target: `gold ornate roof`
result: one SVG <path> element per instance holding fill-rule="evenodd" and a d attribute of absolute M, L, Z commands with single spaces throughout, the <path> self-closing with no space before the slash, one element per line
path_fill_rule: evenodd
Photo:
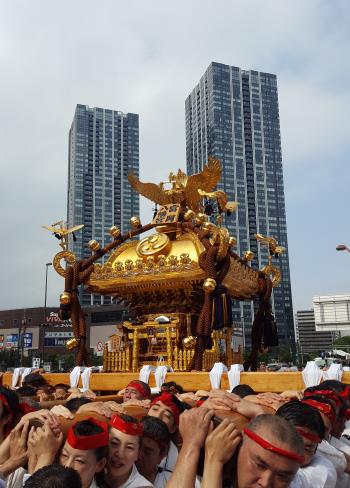
<path fill-rule="evenodd" d="M 166 233 L 156 232 L 139 241 L 133 241 L 123 244 L 112 253 L 104 265 L 95 265 L 95 269 L 87 284 L 90 291 L 103 294 L 110 294 L 114 296 L 124 297 L 135 292 L 140 294 L 153 290 L 171 290 L 192 287 L 194 283 L 204 279 L 204 273 L 198 263 L 198 257 L 204 249 L 197 236 L 191 232 L 180 234 L 173 240 Z"/>

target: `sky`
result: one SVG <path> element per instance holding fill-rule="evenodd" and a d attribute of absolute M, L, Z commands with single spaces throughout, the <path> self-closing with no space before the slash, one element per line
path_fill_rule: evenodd
<path fill-rule="evenodd" d="M 184 101 L 212 61 L 276 74 L 278 78 L 279 101 L 289 250 L 294 311 L 311 308 L 313 295 L 349 293 L 350 254 L 334 250 L 338 243 L 350 245 L 349 218 L 350 172 L 349 168 L 350 46 L 350 2 L 346 0 L 178 0 L 174 2 L 159 0 L 102 0 L 98 1 L 86 0 L 0 0 L 0 164 L 1 282 L 0 309 L 24 308 L 44 306 L 46 265 L 59 250 L 56 240 L 40 226 L 66 218 L 68 154 L 68 133 L 77 103 L 140 114 L 140 175 L 142 180 L 158 182 L 165 179 L 170 171 L 186 168 Z M 64 286 L 63 279 L 50 267 L 48 273 L 47 304 L 55 307 Z M 151 205 L 141 199 L 143 223 L 151 219 Z"/>

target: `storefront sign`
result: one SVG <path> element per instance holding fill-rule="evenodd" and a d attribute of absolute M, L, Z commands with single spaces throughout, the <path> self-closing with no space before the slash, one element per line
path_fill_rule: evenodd
<path fill-rule="evenodd" d="M 11 334 L 6 336 L 6 348 L 17 348 L 18 346 L 18 334 Z"/>

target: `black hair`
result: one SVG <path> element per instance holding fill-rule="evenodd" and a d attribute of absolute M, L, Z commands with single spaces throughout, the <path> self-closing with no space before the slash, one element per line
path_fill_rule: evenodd
<path fill-rule="evenodd" d="M 29 385 L 25 385 L 21 387 L 17 389 L 16 388 L 16 393 L 19 397 L 34 396 L 36 395 L 36 389 L 33 387 Z"/>
<path fill-rule="evenodd" d="M 6 424 L 6 431 L 12 430 L 15 424 L 20 411 L 19 408 L 19 398 L 15 392 L 6 387 L 0 386 L 0 395 L 3 395 L 7 403 L 2 402 L 3 406 L 3 416 L 10 414 L 12 416 L 12 420 Z"/>
<path fill-rule="evenodd" d="M 54 384 L 54 389 L 58 388 L 63 389 L 64 389 L 67 393 L 70 388 L 70 386 L 66 384 L 60 383 L 55 385 Z"/>
<path fill-rule="evenodd" d="M 81 479 L 77 471 L 72 468 L 67 468 L 57 464 L 53 464 L 44 467 L 35 472 L 26 482 L 24 486 L 26 488 L 82 488 L 82 484 Z"/>
<path fill-rule="evenodd" d="M 325 380 L 316 387 L 312 387 L 317 389 L 320 390 L 331 390 L 335 392 L 336 393 L 341 393 L 345 389 L 347 385 L 339 381 L 335 380 Z M 310 392 L 310 389 L 306 390 Z"/>
<path fill-rule="evenodd" d="M 190 409 L 191 407 L 187 404 L 178 399 L 177 396 L 171 393 L 170 393 L 172 396 L 172 402 L 177 406 L 180 411 L 180 413 L 184 412 L 186 410 Z"/>
<path fill-rule="evenodd" d="M 120 413 L 116 414 L 126 422 L 129 423 L 137 423 L 140 421 L 134 417 L 130 415 Z"/>
<path fill-rule="evenodd" d="M 79 398 L 73 398 L 69 400 L 65 403 L 65 407 L 73 413 L 76 413 L 80 406 L 84 405 L 85 404 L 93 402 L 91 401 L 93 400 L 86 398 L 83 397 Z"/>
<path fill-rule="evenodd" d="M 326 404 L 331 406 L 332 410 L 335 416 L 337 413 L 337 409 L 335 403 L 330 399 L 323 395 L 315 394 L 315 395 L 304 397 L 303 400 L 314 400 L 318 402 Z"/>
<path fill-rule="evenodd" d="M 140 420 L 143 425 L 143 436 L 148 437 L 152 439 L 156 442 L 159 441 L 159 445 L 161 452 L 165 452 L 169 446 L 170 440 L 171 440 L 171 436 L 167 426 L 162 420 L 155 417 L 146 416 Z"/>
<path fill-rule="evenodd" d="M 102 427 L 94 423 L 87 419 L 78 422 L 73 426 L 73 430 L 76 436 L 90 436 L 102 433 L 103 431 Z M 102 458 L 107 457 L 108 446 L 102 446 L 94 449 L 95 456 L 97 461 L 101 460 Z"/>
<path fill-rule="evenodd" d="M 45 378 L 44 380 L 43 376 L 38 373 L 31 373 L 26 376 L 25 377 L 23 381 L 23 386 L 25 385 L 29 385 L 35 387 L 33 388 L 37 388 L 39 387 L 47 384 Z"/>
<path fill-rule="evenodd" d="M 249 385 L 241 384 L 233 388 L 231 392 L 237 395 L 241 398 L 243 398 L 249 395 L 256 395 L 256 393 Z"/>
<path fill-rule="evenodd" d="M 283 405 L 276 411 L 276 415 L 284 418 L 290 422 L 296 427 L 304 427 L 310 430 L 318 435 L 323 440 L 325 433 L 325 429 L 323 421 L 321 416 L 318 410 L 307 404 L 302 403 L 297 400 L 293 400 Z"/>
<path fill-rule="evenodd" d="M 164 391 L 166 391 L 170 393 L 183 393 L 183 389 L 182 386 L 173 381 L 169 381 L 162 384 L 161 390 Z"/>

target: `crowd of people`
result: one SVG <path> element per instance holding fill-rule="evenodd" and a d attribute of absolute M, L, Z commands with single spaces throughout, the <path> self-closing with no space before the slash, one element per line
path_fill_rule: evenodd
<path fill-rule="evenodd" d="M 328 380 L 306 390 L 256 394 L 248 385 L 238 385 L 230 392 L 217 389 L 211 391 L 183 392 L 181 386 L 171 382 L 163 384 L 162 391 L 153 396 L 147 383 L 137 380 L 131 381 L 125 389 L 112 397 L 98 397 L 92 392 L 82 392 L 63 384 L 47 385 L 43 376 L 33 373 L 26 377 L 23 385 L 15 390 L 0 386 L 0 486 L 10 488 L 94 488 L 98 487 L 115 488 L 191 488 L 195 487 L 210 488 L 232 487 L 237 488 L 261 488 L 308 487 L 317 488 L 350 487 L 350 438 L 347 434 L 346 423 L 350 416 L 350 387 L 336 380 Z"/>

